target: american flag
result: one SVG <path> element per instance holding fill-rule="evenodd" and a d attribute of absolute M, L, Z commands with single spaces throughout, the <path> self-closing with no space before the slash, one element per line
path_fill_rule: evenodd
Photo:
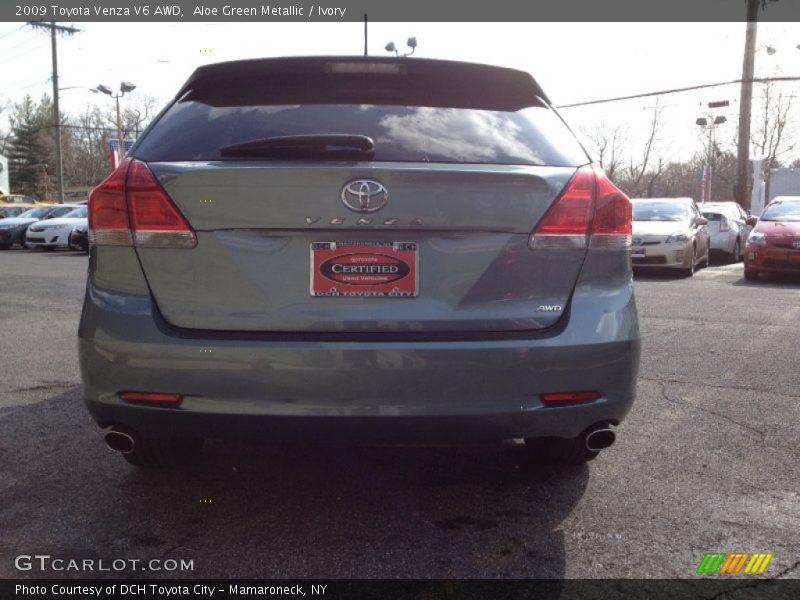
<path fill-rule="evenodd" d="M 112 172 L 116 169 L 119 164 L 119 140 L 111 138 L 107 140 L 107 145 L 109 152 L 109 156 Z M 128 153 L 133 145 L 134 140 L 123 140 L 124 155 Z"/>

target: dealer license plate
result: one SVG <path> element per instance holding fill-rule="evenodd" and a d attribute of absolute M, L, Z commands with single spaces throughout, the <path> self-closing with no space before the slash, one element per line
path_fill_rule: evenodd
<path fill-rule="evenodd" d="M 363 241 L 359 242 L 313 242 L 310 247 L 310 295 L 317 297 L 416 297 L 418 293 L 418 244 L 413 242 L 390 242 Z"/>

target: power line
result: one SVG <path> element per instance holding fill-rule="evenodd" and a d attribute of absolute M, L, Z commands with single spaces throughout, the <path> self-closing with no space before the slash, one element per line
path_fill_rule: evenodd
<path fill-rule="evenodd" d="M 0 65 L 8 62 L 14 60 L 38 50 L 47 46 L 46 41 L 45 43 L 30 49 L 24 52 L 6 58 L 0 61 Z"/>
<path fill-rule="evenodd" d="M 100 131 L 116 133 L 116 127 L 110 127 L 86 126 L 79 125 L 67 124 L 61 123 L 60 128 L 83 130 L 84 131 Z M 54 128 L 54 124 L 48 124 L 30 130 L 31 133 L 36 133 Z M 16 137 L 13 133 L 1 138 L 0 141 L 5 141 L 16 138 Z"/>
<path fill-rule="evenodd" d="M 16 51 L 20 49 L 24 46 L 40 39 L 35 36 L 33 36 L 11 47 L 4 50 L 0 51 L 0 56 Z"/>
<path fill-rule="evenodd" d="M 0 40 L 1 40 L 23 29 L 24 28 L 26 24 L 24 24 L 19 27 L 15 29 L 0 36 Z"/>
<path fill-rule="evenodd" d="M 657 96 L 676 93 L 740 84 L 745 80 L 742 79 L 736 79 L 730 81 L 677 88 L 658 91 L 589 101 L 559 105 L 559 109 L 578 107 L 606 103 L 635 99 Z M 800 81 L 800 76 L 790 76 L 786 77 L 753 78 L 750 82 L 758 83 Z"/>

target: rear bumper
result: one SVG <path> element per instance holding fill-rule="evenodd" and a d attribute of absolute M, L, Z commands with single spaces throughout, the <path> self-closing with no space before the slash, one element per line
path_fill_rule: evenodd
<path fill-rule="evenodd" d="M 723 252 L 729 254 L 733 253 L 737 237 L 736 234 L 731 235 L 723 234 L 712 235 L 710 239 L 710 250 L 712 251 Z"/>
<path fill-rule="evenodd" d="M 639 356 L 638 326 L 631 286 L 598 288 L 599 280 L 577 287 L 570 312 L 552 332 L 529 339 L 487 339 L 427 341 L 333 341 L 188 338 L 161 326 L 149 295 L 130 293 L 136 282 L 127 281 L 128 292 L 103 288 L 101 278 L 90 276 L 79 334 L 80 363 L 87 406 L 99 426 L 122 425 L 144 432 L 196 434 L 217 437 L 248 435 L 279 439 L 313 440 L 321 436 L 348 440 L 407 441 L 483 440 L 546 436 L 574 437 L 596 422 L 622 422 L 634 399 Z M 185 396 L 176 409 L 124 403 L 118 395 L 122 391 L 172 392 Z M 589 390 L 600 392 L 600 400 L 560 407 L 544 406 L 542 393 Z M 90 270 L 97 270 L 95 248 L 91 249 Z"/>

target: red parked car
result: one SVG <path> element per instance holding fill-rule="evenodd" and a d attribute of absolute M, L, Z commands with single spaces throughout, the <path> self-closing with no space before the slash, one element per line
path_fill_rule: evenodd
<path fill-rule="evenodd" d="M 800 195 L 790 197 L 778 197 L 765 208 L 749 236 L 746 246 L 744 269 L 746 280 L 756 280 L 760 272 L 785 272 L 800 273 Z"/>

